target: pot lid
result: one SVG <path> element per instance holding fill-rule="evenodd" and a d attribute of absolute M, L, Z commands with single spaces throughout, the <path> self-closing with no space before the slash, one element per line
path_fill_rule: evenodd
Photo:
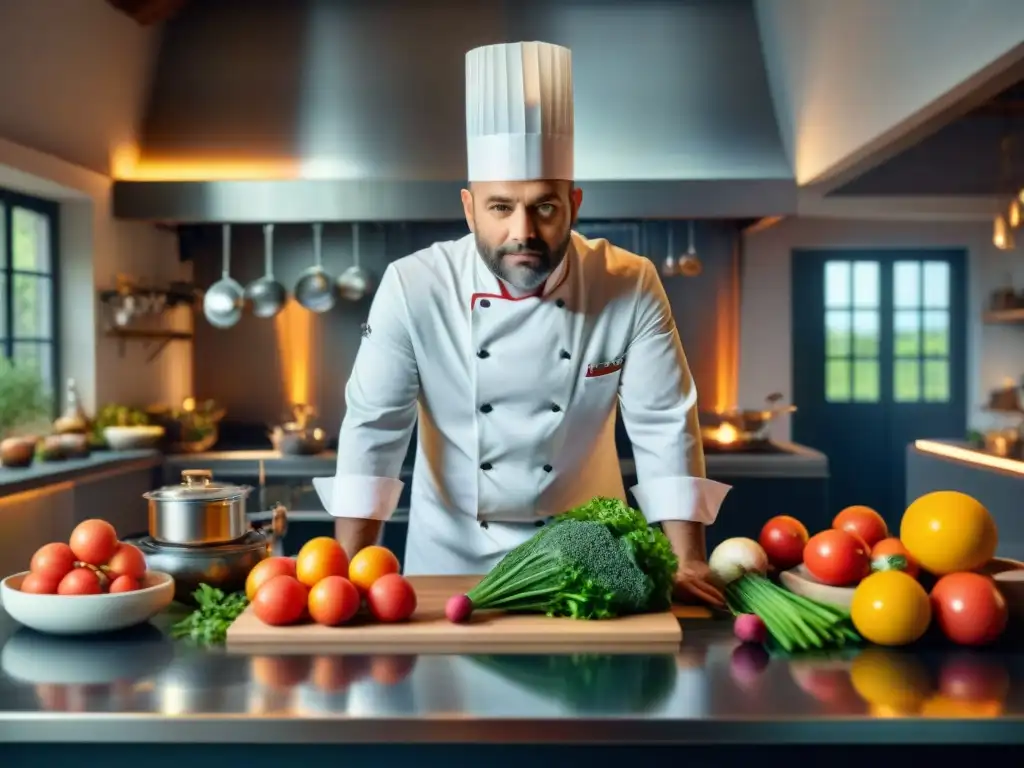
<path fill-rule="evenodd" d="M 213 501 L 226 500 L 248 495 L 252 489 L 248 486 L 237 485 L 230 483 L 218 483 L 213 481 L 212 471 L 204 470 L 183 470 L 182 475 L 182 483 L 177 485 L 169 485 L 143 494 L 143 498 L 161 501 Z"/>

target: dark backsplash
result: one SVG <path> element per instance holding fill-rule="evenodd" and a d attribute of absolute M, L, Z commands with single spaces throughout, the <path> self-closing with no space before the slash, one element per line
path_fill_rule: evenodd
<path fill-rule="evenodd" d="M 246 316 L 235 327 L 223 331 L 212 327 L 200 314 L 196 319 L 194 350 L 195 393 L 198 398 L 212 398 L 226 406 L 232 423 L 271 424 L 279 422 L 289 403 L 282 370 L 297 364 L 279 344 L 277 322 Z M 710 408 L 717 401 L 717 357 L 726 344 L 719 336 L 720 304 L 739 281 L 735 251 L 738 246 L 740 223 L 731 221 L 703 221 L 696 223 L 696 248 L 704 270 L 697 278 L 666 278 L 665 286 L 704 408 Z M 306 317 L 304 309 L 292 308 L 282 325 L 297 320 L 312 340 L 307 373 L 313 384 L 311 397 L 328 432 L 336 433 L 343 415 L 343 392 L 360 338 L 360 326 L 368 314 L 371 298 L 355 303 L 340 302 L 331 313 Z M 447 223 L 365 224 L 360 226 L 361 264 L 378 277 L 388 263 L 437 241 L 461 238 L 467 231 L 464 221 Z M 660 266 L 667 253 L 668 227 L 672 227 L 676 255 L 686 252 L 687 224 L 682 221 L 608 222 L 582 221 L 576 229 L 591 238 L 604 237 L 615 244 L 650 257 Z M 312 265 L 312 229 L 305 225 L 277 225 L 274 234 L 274 275 L 290 289 L 303 271 Z M 220 232 L 215 226 L 184 229 L 181 238 L 182 257 L 193 260 L 195 278 L 199 286 L 206 288 L 220 277 Z M 232 276 L 245 286 L 263 274 L 263 235 L 260 226 L 239 226 L 232 231 Z M 324 268 L 335 277 L 352 264 L 351 227 L 346 223 L 324 225 Z"/>

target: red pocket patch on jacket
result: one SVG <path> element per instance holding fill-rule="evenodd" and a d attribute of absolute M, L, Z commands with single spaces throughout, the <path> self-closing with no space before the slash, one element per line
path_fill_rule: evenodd
<path fill-rule="evenodd" d="M 624 356 L 621 356 L 611 361 L 593 364 L 589 364 L 587 369 L 586 378 L 593 378 L 608 375 L 617 372 L 623 367 L 624 361 Z"/>

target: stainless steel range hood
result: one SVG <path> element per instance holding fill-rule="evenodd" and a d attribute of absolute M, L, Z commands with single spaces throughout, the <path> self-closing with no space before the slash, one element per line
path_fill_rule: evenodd
<path fill-rule="evenodd" d="M 576 167 L 588 218 L 754 217 L 795 213 L 796 187 L 775 120 L 750 0 L 641 0 L 631 4 L 591 0 L 563 0 L 557 3 L 453 0 L 434 2 L 331 0 L 219 0 L 215 3 L 192 3 L 165 28 L 138 163 L 114 187 L 114 211 L 121 218 L 171 222 L 355 220 L 445 220 L 461 216 L 458 192 L 465 176 L 463 54 L 477 44 L 538 38 L 566 45 L 573 50 L 576 99 Z"/>

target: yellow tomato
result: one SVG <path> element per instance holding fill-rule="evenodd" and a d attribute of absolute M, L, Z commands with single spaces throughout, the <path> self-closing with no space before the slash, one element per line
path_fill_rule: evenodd
<path fill-rule="evenodd" d="M 855 657 L 850 668 L 851 681 L 858 695 L 873 707 L 886 712 L 890 716 L 904 716 L 918 713 L 934 691 L 931 678 L 927 669 L 918 658 L 910 653 L 869 647 Z"/>
<path fill-rule="evenodd" d="M 900 539 L 922 568 L 936 575 L 978 569 L 994 556 L 998 539 L 996 525 L 985 507 L 968 495 L 953 491 L 938 491 L 921 496 L 908 507 L 901 521 Z"/>
<path fill-rule="evenodd" d="M 925 633 L 931 620 L 931 608 L 928 595 L 919 582 L 903 571 L 881 571 L 868 576 L 855 589 L 851 604 L 851 619 L 858 632 L 867 640 L 878 645 L 893 646 L 905 645 L 916 641 Z"/>

